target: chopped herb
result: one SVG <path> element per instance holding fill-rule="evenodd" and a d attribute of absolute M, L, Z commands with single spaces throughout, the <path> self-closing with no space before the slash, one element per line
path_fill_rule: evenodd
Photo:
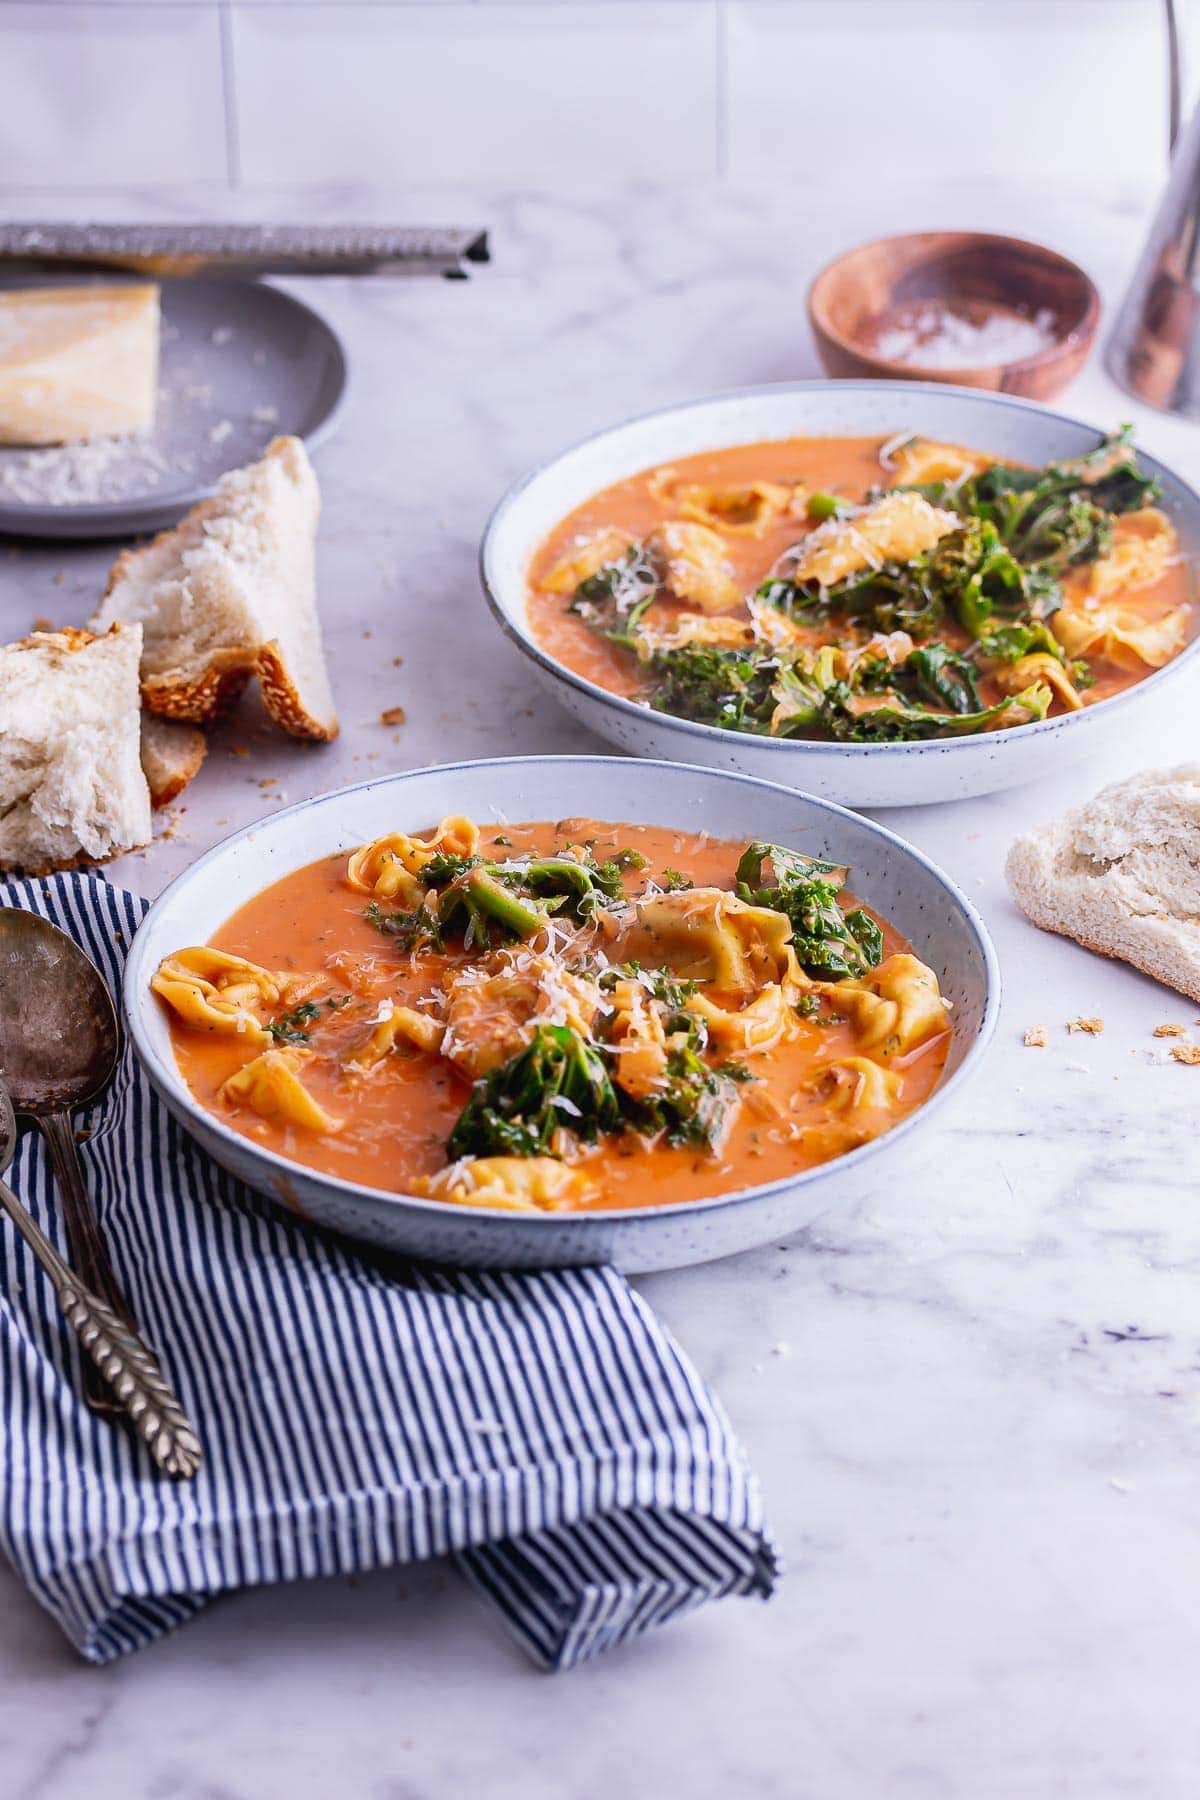
<path fill-rule="evenodd" d="M 410 911 L 398 910 L 388 913 L 383 911 L 377 901 L 371 900 L 363 910 L 364 919 L 385 935 L 392 938 L 402 949 L 411 951 L 421 947 L 440 948 L 441 938 L 438 922 L 435 916 L 421 906 Z"/>
<path fill-rule="evenodd" d="M 663 887 L 667 891 L 683 891 L 692 889 L 694 885 L 693 879 L 672 868 L 663 868 L 661 878 Z"/>
<path fill-rule="evenodd" d="M 311 1000 L 306 1000 L 268 1024 L 267 1029 L 276 1044 L 307 1044 L 310 1033 L 305 1028 L 313 1023 L 320 1015 L 320 1007 Z"/>

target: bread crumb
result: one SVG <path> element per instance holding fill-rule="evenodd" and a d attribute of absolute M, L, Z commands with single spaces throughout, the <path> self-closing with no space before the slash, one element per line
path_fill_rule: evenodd
<path fill-rule="evenodd" d="M 36 633 L 45 633 L 54 632 L 56 628 L 53 622 L 42 616 L 38 616 L 33 622 L 31 630 Z"/>
<path fill-rule="evenodd" d="M 1026 1029 L 1023 1035 L 1023 1042 L 1026 1047 L 1046 1047 L 1048 1042 L 1046 1026 L 1038 1025 Z"/>
<path fill-rule="evenodd" d="M 395 656 L 392 660 L 392 667 L 398 667 L 402 666 L 404 660 L 402 656 Z"/>
<path fill-rule="evenodd" d="M 1085 1033 L 1089 1035 L 1098 1035 L 1102 1033 L 1104 1028 L 1104 1022 L 1102 1018 L 1096 1017 L 1080 1017 L 1068 1022 L 1068 1033 Z"/>
<path fill-rule="evenodd" d="M 396 726 L 404 724 L 406 719 L 406 712 L 404 706 L 395 706 L 382 712 L 379 717 L 379 723 L 385 726 Z"/>
<path fill-rule="evenodd" d="M 1180 1024 L 1167 1022 L 1154 1027 L 1153 1035 L 1157 1038 L 1180 1037 L 1186 1036 L 1186 1027 Z"/>
<path fill-rule="evenodd" d="M 235 744 L 230 747 L 231 754 L 240 757 L 247 757 L 250 753 L 248 748 L 243 745 Z"/>
<path fill-rule="evenodd" d="M 1200 1064 L 1200 1044 L 1173 1044 L 1170 1053 L 1171 1057 L 1178 1062 L 1185 1064 Z"/>

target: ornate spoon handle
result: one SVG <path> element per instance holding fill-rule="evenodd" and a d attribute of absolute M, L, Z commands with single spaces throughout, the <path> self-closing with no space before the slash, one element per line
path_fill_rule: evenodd
<path fill-rule="evenodd" d="M 85 1352 L 102 1375 L 163 1473 L 186 1480 L 195 1474 L 204 1456 L 198 1437 L 171 1390 L 154 1355 L 131 1328 L 104 1302 L 79 1280 L 6 1183 L 0 1179 L 0 1202 L 53 1282 L 60 1310 L 78 1337 Z"/>
<path fill-rule="evenodd" d="M 32 1115 L 47 1144 L 53 1166 L 67 1234 L 71 1263 L 79 1281 L 131 1330 L 137 1330 L 129 1305 L 119 1287 L 86 1189 L 70 1115 L 66 1111 Z M 84 1397 L 91 1409 L 101 1412 L 120 1411 L 120 1406 L 94 1361 L 84 1363 Z"/>

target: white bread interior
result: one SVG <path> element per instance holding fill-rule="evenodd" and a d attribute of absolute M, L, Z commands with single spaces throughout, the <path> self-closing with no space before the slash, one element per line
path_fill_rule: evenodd
<path fill-rule="evenodd" d="M 197 772 L 205 757 L 207 746 L 204 734 L 197 727 L 167 719 L 143 710 L 141 716 L 140 754 L 142 766 L 149 788 L 152 807 L 157 809 L 167 805 L 179 796 Z"/>
<path fill-rule="evenodd" d="M 147 843 L 151 838 L 150 797 L 139 754 L 140 722 L 138 667 L 141 648 L 141 627 L 116 627 L 100 638 L 75 630 L 41 633 L 0 649 L 0 869 L 39 875 L 89 862 L 100 862 Z"/>
<path fill-rule="evenodd" d="M 1005 873 L 1018 904 L 1035 924 L 1070 937 L 1092 950 L 1123 960 L 1191 998 L 1200 1001 L 1200 764 L 1187 764 L 1172 769 L 1148 771 L 1102 790 L 1094 799 L 1053 822 L 1026 833 L 1013 844 Z"/>
<path fill-rule="evenodd" d="M 170 718 L 203 724 L 227 708 L 251 674 L 258 676 L 266 709 L 283 729 L 304 738 L 332 739 L 339 728 L 324 662 L 316 600 L 315 547 L 320 492 L 302 441 L 291 436 L 274 439 L 259 462 L 225 475 L 215 496 L 194 508 L 178 526 L 118 558 L 90 628 L 99 631 L 118 621 L 143 625 L 142 693 L 147 709 Z"/>

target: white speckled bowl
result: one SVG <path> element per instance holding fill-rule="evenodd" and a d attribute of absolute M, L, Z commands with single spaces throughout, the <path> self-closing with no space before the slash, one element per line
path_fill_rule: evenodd
<path fill-rule="evenodd" d="M 873 1179 L 903 1180 L 915 1133 L 927 1131 L 947 1097 L 978 1067 L 998 1013 L 1000 981 L 995 953 L 979 916 L 958 889 L 920 853 L 884 829 L 838 807 L 759 780 L 683 765 L 649 761 L 635 770 L 619 757 L 502 758 L 388 776 L 293 806 L 224 841 L 182 874 L 151 908 L 130 949 L 124 984 L 124 1008 L 133 1042 L 151 1081 L 175 1117 L 219 1163 L 254 1188 L 324 1226 L 412 1256 L 467 1266 L 531 1267 L 613 1262 L 630 1272 L 677 1266 L 727 1255 L 800 1228 L 829 1208 L 859 1195 Z M 888 1134 L 830 1164 L 741 1193 L 667 1207 L 554 1216 L 466 1208 L 380 1191 L 310 1170 L 242 1137 L 195 1102 L 176 1066 L 164 1009 L 148 986 L 161 957 L 187 944 L 205 942 L 235 909 L 290 871 L 394 829 L 421 828 L 450 812 L 465 812 L 484 822 L 586 815 L 611 821 L 672 826 L 729 838 L 772 839 L 852 866 L 855 889 L 894 923 L 936 971 L 953 1006 L 953 1039 L 945 1076 L 929 1102 Z"/>
<path fill-rule="evenodd" d="M 618 696 L 560 665 L 534 641 L 527 618 L 527 571 L 539 545 L 564 516 L 597 491 L 653 465 L 719 447 L 796 436 L 888 436 L 908 430 L 1034 465 L 1081 453 L 1097 443 L 1094 427 L 1016 398 L 928 383 L 836 380 L 761 387 L 695 401 L 628 421 L 578 443 L 527 476 L 504 496 L 487 527 L 480 552 L 484 592 L 500 625 L 530 659 L 555 697 L 591 729 L 635 755 L 674 757 L 781 781 L 851 806 L 911 805 L 964 798 L 1027 782 L 1082 756 L 1105 734 L 1137 732 L 1167 683 L 1195 670 L 1200 638 L 1181 655 L 1122 694 L 1082 711 L 1003 731 L 950 740 L 880 745 L 859 745 L 763 738 L 675 718 Z M 1141 461 L 1164 480 L 1164 502 L 1188 555 L 1200 555 L 1200 494 L 1144 453 Z"/>

